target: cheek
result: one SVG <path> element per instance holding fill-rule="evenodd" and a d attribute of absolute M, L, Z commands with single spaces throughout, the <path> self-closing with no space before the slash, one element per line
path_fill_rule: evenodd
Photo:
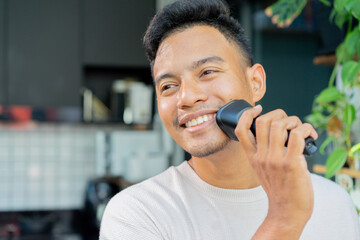
<path fill-rule="evenodd" d="M 159 99 L 157 100 L 158 112 L 160 117 L 164 124 L 165 125 L 167 125 L 173 121 L 174 110 L 175 112 L 176 110 L 176 104 L 170 99 Z"/>
<path fill-rule="evenodd" d="M 224 98 L 227 102 L 236 99 L 250 99 L 251 97 L 251 91 L 248 85 L 243 80 L 236 78 L 231 79 L 227 78 L 226 79 L 224 78 L 225 79 L 220 79 L 220 81 L 214 81 L 212 84 L 211 89 L 216 90 L 215 94 L 216 94 Z"/>

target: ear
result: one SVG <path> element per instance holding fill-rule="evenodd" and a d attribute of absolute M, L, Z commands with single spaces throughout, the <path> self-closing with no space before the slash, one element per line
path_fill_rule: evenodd
<path fill-rule="evenodd" d="M 252 99 L 254 103 L 260 101 L 263 97 L 265 95 L 266 89 L 266 76 L 265 71 L 262 65 L 260 64 L 254 64 L 253 66 L 247 69 L 247 73 L 250 85 L 252 92 L 253 99 Z"/>

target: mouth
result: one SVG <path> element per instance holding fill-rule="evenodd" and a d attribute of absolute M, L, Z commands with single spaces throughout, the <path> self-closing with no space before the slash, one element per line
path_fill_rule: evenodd
<path fill-rule="evenodd" d="M 205 114 L 201 116 L 199 116 L 188 121 L 184 124 L 181 126 L 188 128 L 197 126 L 209 121 L 213 119 L 214 119 L 216 114 L 212 113 L 214 114 Z"/>

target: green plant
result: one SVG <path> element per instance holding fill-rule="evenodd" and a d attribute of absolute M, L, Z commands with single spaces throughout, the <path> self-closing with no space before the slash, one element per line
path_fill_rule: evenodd
<path fill-rule="evenodd" d="M 354 24 L 360 20 L 360 0 L 334 0 L 333 4 L 327 0 L 318 0 L 329 7 L 333 6 L 329 20 L 334 22 L 341 29 L 346 27 L 346 34 L 343 42 L 337 48 L 335 54 L 337 59 L 327 87 L 320 92 L 315 98 L 313 104 L 311 114 L 305 119 L 310 122 L 320 131 L 327 131 L 327 138 L 320 147 L 320 152 L 324 154 L 327 146 L 332 145 L 331 152 L 326 162 L 326 177 L 331 178 L 347 162 L 351 165 L 354 158 L 354 153 L 360 151 L 360 143 L 353 143 L 351 128 L 356 119 L 360 104 L 354 107 L 354 89 L 360 90 L 360 23 Z M 281 27 L 288 27 L 293 21 L 302 11 L 306 4 L 307 0 L 279 0 L 265 10 L 266 15 L 271 17 L 273 23 Z M 341 70 L 342 88 L 338 88 L 334 86 L 336 76 Z"/>

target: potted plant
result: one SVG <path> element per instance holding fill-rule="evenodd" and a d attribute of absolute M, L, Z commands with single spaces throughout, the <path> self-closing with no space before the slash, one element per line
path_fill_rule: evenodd
<path fill-rule="evenodd" d="M 314 100 L 311 113 L 306 119 L 310 122 L 320 131 L 327 131 L 327 138 L 320 147 L 320 152 L 324 154 L 326 148 L 330 146 L 329 155 L 326 162 L 326 177 L 331 178 L 342 168 L 347 164 L 349 168 L 356 168 L 356 160 L 360 161 L 360 142 L 359 138 L 360 130 L 360 67 L 360 63 L 359 59 L 360 53 L 360 0 L 335 0 L 333 3 L 327 0 L 318 0 L 332 9 L 329 20 L 334 22 L 341 29 L 346 28 L 344 40 L 338 46 L 335 51 L 336 61 L 334 68 L 329 80 L 328 86 L 317 95 Z M 280 27 L 288 27 L 293 21 L 302 11 L 306 4 L 307 0 L 279 0 L 267 8 L 265 12 L 267 16 L 271 17 L 273 23 Z M 358 127 L 354 129 L 354 122 Z"/>

